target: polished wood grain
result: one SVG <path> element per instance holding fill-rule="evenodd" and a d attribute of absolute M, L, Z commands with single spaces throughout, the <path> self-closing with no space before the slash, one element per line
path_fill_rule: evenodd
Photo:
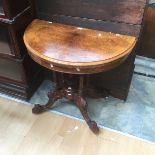
<path fill-rule="evenodd" d="M 83 74 L 86 73 L 94 73 L 103 71 L 108 70 L 115 67 L 123 61 L 131 52 L 135 45 L 137 40 L 135 37 L 117 34 L 114 34 L 110 32 L 106 32 L 94 30 L 78 27 L 72 26 L 40 20 L 36 19 L 29 25 L 25 32 L 24 37 L 24 41 L 29 53 L 34 60 L 44 66 L 50 69 L 67 73 Z"/>
<path fill-rule="evenodd" d="M 74 119 L 69 118 L 52 113 L 44 113 L 44 115 L 35 115 L 31 114 L 31 107 L 6 99 L 0 97 L 0 154 L 3 155 L 148 155 L 155 155 L 155 144 L 150 143 L 139 140 L 135 138 L 129 137 L 122 134 L 105 129 L 101 129 L 100 135 L 96 135 L 92 134 L 88 128 L 84 123 Z"/>
<path fill-rule="evenodd" d="M 139 37 L 140 32 L 141 28 L 141 25 L 135 25 L 124 23 L 108 21 L 98 20 L 85 18 L 75 17 L 63 15 L 56 14 L 52 15 L 48 15 L 43 13 L 39 13 L 39 19 L 43 19 L 46 20 L 51 21 L 51 18 L 53 22 L 65 24 L 70 25 L 86 28 L 97 30 L 108 32 L 116 33 L 124 35 L 128 35 L 132 36 Z"/>

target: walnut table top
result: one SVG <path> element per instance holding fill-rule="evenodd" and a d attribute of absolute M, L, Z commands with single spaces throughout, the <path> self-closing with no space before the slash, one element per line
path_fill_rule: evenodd
<path fill-rule="evenodd" d="M 81 74 L 88 74 L 100 72 L 108 70 L 113 68 L 120 64 L 131 52 L 135 45 L 137 40 L 135 37 L 117 34 L 89 29 L 67 25 L 40 20 L 36 19 L 29 25 L 25 32 L 24 37 L 24 41 L 30 55 L 35 61 L 43 66 L 53 70 L 66 73 Z"/>

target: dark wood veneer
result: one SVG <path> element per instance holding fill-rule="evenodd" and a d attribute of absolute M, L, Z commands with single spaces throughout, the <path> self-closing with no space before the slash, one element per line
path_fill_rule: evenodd
<path fill-rule="evenodd" d="M 27 99 L 31 97 L 37 87 L 40 83 L 43 77 L 42 74 L 40 66 L 37 65 L 28 55 L 23 41 L 23 37 L 24 31 L 28 24 L 32 21 L 34 17 L 33 13 L 32 8 L 28 0 L 19 1 L 15 0 L 10 1 L 6 0 L 2 0 L 4 9 L 5 17 L 4 15 L 0 16 L 0 31 L 1 35 L 0 40 L 0 74 L 0 92 L 2 92 L 18 97 L 25 99 Z"/>
<path fill-rule="evenodd" d="M 40 83 L 43 77 L 40 67 L 26 54 L 23 58 L 24 59 L 16 59 L 0 58 L 0 90 L 5 93 L 26 99 L 30 98 L 33 93 L 37 87 Z M 30 68 L 31 65 L 31 70 Z"/>
<path fill-rule="evenodd" d="M 49 1 L 51 0 L 43 1 L 40 0 L 38 3 L 39 3 L 39 8 L 40 12 L 43 12 L 47 14 L 56 14 L 69 16 L 76 17 L 86 18 L 99 20 L 108 21 L 121 22 L 123 23 L 134 24 L 140 25 L 142 21 L 142 18 L 146 1 L 147 0 L 116 0 L 88 0 L 64 0 L 55 0 Z"/>
<path fill-rule="evenodd" d="M 18 17 L 17 20 L 16 20 L 12 23 L 0 22 L 0 26 L 1 26 L 3 30 L 4 28 L 6 32 L 7 30 L 8 37 L 7 35 L 8 44 L 9 42 L 10 52 L 7 53 L 6 51 L 2 52 L 1 50 L 0 55 L 0 56 L 5 57 L 11 57 L 18 58 L 22 58 L 26 52 L 26 50 L 25 46 L 23 42 L 22 35 L 23 37 L 24 31 L 25 29 L 29 22 L 30 24 L 31 20 L 32 22 L 33 16 L 31 12 L 31 9 L 28 9 L 25 13 Z M 21 22 L 22 21 L 24 22 Z"/>

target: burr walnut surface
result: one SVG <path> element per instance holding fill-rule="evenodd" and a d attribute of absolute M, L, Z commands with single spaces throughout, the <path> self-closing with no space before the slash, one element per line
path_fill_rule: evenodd
<path fill-rule="evenodd" d="M 68 73 L 79 74 L 87 74 L 100 72 L 108 70 L 113 68 L 120 64 L 131 52 L 137 41 L 136 37 L 129 36 L 111 33 L 112 32 L 106 32 L 94 30 L 78 27 L 56 23 L 40 20 L 36 19 L 29 25 L 25 32 L 24 37 L 24 41 L 29 53 L 34 60 L 43 66 L 56 71 Z"/>

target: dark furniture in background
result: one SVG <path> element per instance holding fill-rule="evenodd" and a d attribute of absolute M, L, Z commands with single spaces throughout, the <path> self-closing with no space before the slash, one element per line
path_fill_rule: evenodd
<path fill-rule="evenodd" d="M 86 0 L 82 0 L 84 1 L 78 0 L 48 0 L 44 1 L 40 0 L 36 0 L 37 16 L 38 18 L 46 20 L 51 21 L 77 26 L 106 31 L 116 33 L 127 35 L 135 36 L 135 37 L 139 38 L 142 24 L 145 7 L 147 3 L 147 0 L 116 0 L 118 1 L 112 0 L 92 0 L 94 1 Z M 112 96 L 125 100 L 126 100 L 128 93 L 134 68 L 135 53 L 134 49 L 132 53 L 126 61 L 121 65 L 117 68 L 105 73 L 101 73 L 94 75 L 89 75 L 89 80 L 92 86 L 96 87 L 101 92 L 106 88 Z"/>
<path fill-rule="evenodd" d="M 144 28 L 142 32 L 142 36 L 140 42 L 140 47 L 138 51 L 138 55 L 140 55 L 146 57 L 155 59 L 155 4 L 151 4 L 149 5 L 148 5 L 146 13 L 144 20 Z"/>
<path fill-rule="evenodd" d="M 37 76 L 40 74 L 40 68 L 37 64 L 33 62 L 29 56 L 28 57 L 27 51 L 23 42 L 23 37 L 24 31 L 27 26 L 33 19 L 34 18 L 33 11 L 31 4 L 28 0 L 16 1 L 18 0 L 0 0 L 0 92 L 4 92 L 10 95 L 11 95 L 22 98 L 27 99 L 32 95 L 34 91 L 37 87 L 41 80 L 41 76 Z"/>

